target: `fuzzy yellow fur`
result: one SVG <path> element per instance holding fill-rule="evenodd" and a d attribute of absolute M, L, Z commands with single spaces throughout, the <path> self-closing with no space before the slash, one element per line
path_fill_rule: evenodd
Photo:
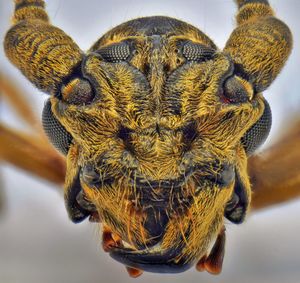
<path fill-rule="evenodd" d="M 92 163 L 104 177 L 108 174 L 115 177 L 113 184 L 94 188 L 83 182 L 82 187 L 90 201 L 95 204 L 102 220 L 113 232 L 136 248 L 141 243 L 148 245 L 149 235 L 144 226 L 146 216 L 134 210 L 128 198 L 136 193 L 136 188 L 130 184 L 128 174 L 137 170 L 148 180 L 176 179 L 182 175 L 181 163 L 207 165 L 209 172 L 199 171 L 196 178 L 205 179 L 206 174 L 218 174 L 212 164 L 216 161 L 222 164 L 233 164 L 243 183 L 250 203 L 251 191 L 247 170 L 247 157 L 240 141 L 244 134 L 262 115 L 264 108 L 263 97 L 260 92 L 267 88 L 279 73 L 288 57 L 293 42 L 287 26 L 276 18 L 269 5 L 252 1 L 237 1 L 240 7 L 237 17 L 238 26 L 231 35 L 223 51 L 217 51 L 211 60 L 200 62 L 187 62 L 178 52 L 177 42 L 187 40 L 216 49 L 213 42 L 202 32 L 188 24 L 183 24 L 171 34 L 160 35 L 161 47 L 154 46 L 152 38 L 139 31 L 134 30 L 126 23 L 114 28 L 96 42 L 87 54 L 81 69 L 94 83 L 96 98 L 90 105 L 70 105 L 53 94 L 59 93 L 64 80 L 68 79 L 74 69 L 82 64 L 83 54 L 77 45 L 61 30 L 49 24 L 43 1 L 37 0 L 27 1 L 24 7 L 20 0 L 15 3 L 22 6 L 14 14 L 14 26 L 8 31 L 5 41 L 5 50 L 8 57 L 32 83 L 44 91 L 50 93 L 53 113 L 74 139 L 67 157 L 67 174 L 65 187 L 66 193 L 70 188 L 73 180 L 87 163 Z M 199 260 L 207 251 L 223 225 L 224 210 L 233 193 L 234 182 L 222 189 L 216 184 L 204 183 L 199 194 L 194 193 L 197 187 L 196 179 L 190 178 L 182 188 L 185 195 L 193 197 L 193 202 L 186 213 L 171 216 L 161 243 L 161 250 L 179 246 L 184 242 L 185 247 L 175 260 L 182 258 L 191 261 Z M 238 74 L 234 77 L 244 86 L 249 102 L 228 105 L 219 98 L 225 78 L 233 75 L 233 63 L 249 76 L 248 80 Z M 95 54 L 101 47 L 115 44 L 127 39 L 134 40 L 136 52 L 129 62 L 108 63 Z M 195 121 L 197 136 L 190 146 L 188 157 L 185 153 L 185 143 L 182 128 Z M 131 143 L 135 154 L 128 154 L 125 144 L 118 134 L 121 127 L 125 127 L 131 131 Z M 62 87 L 63 96 L 72 95 L 72 83 Z M 180 114 L 173 114 L 171 101 L 180 105 Z M 97 163 L 105 158 L 105 164 Z"/>

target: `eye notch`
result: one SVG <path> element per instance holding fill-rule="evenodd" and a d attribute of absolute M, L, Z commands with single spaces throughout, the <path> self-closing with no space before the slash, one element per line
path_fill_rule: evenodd
<path fill-rule="evenodd" d="M 238 76 L 234 75 L 233 77 L 228 78 L 225 82 L 222 90 L 220 96 L 222 102 L 226 104 L 232 104 L 245 103 L 253 100 L 254 95 L 254 91 L 252 86 L 249 82 L 242 78 Z"/>
<path fill-rule="evenodd" d="M 71 80 L 66 84 L 61 87 L 61 93 L 62 99 L 66 102 L 70 104 L 79 105 L 84 105 L 89 104 L 93 101 L 95 97 L 95 93 L 90 82 L 87 79 L 79 78 L 78 77 Z"/>

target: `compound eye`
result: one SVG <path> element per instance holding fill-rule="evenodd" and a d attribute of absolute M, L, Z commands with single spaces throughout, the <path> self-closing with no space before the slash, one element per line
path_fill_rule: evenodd
<path fill-rule="evenodd" d="M 243 145 L 248 156 L 252 155 L 266 140 L 270 132 L 272 123 L 272 114 L 271 109 L 269 104 L 265 99 L 264 101 L 265 107 L 264 111 L 262 115 L 259 119 L 245 134 L 242 138 L 241 140 L 242 144 Z"/>
<path fill-rule="evenodd" d="M 133 52 L 133 47 L 130 41 L 125 41 L 117 43 L 116 43 L 103 47 L 96 51 L 97 53 L 101 55 L 102 59 L 108 62 L 115 63 L 116 63 L 129 60 Z"/>
<path fill-rule="evenodd" d="M 212 59 L 215 54 L 216 54 L 216 50 L 211 47 L 199 43 L 195 43 L 190 41 L 185 41 L 182 46 L 182 55 L 187 59 L 185 60 L 196 62 L 201 62 Z"/>
<path fill-rule="evenodd" d="M 70 104 L 78 105 L 82 105 L 89 104 L 94 100 L 95 94 L 91 85 L 89 81 L 85 79 L 79 78 L 75 78 L 70 81 L 66 84 L 62 86 L 61 91 L 62 99 L 66 102 Z"/>
<path fill-rule="evenodd" d="M 234 76 L 229 78 L 225 81 L 221 98 L 223 102 L 229 104 L 233 104 L 244 103 L 252 100 L 253 96 L 253 89 L 251 84 L 245 80 L 240 77 L 236 76 Z"/>
<path fill-rule="evenodd" d="M 45 105 L 43 111 L 42 118 L 42 122 L 44 130 L 50 141 L 54 146 L 55 148 L 59 150 L 62 154 L 67 155 L 68 151 L 73 139 L 71 135 L 64 127 L 56 118 L 53 113 L 51 109 L 51 102 L 52 101 L 48 100 Z"/>

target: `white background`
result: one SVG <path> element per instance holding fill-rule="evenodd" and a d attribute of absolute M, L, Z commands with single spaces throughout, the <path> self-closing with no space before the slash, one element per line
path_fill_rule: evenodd
<path fill-rule="evenodd" d="M 105 282 L 132 282 L 122 265 L 115 262 L 101 250 L 97 226 L 87 223 L 76 225 L 69 221 L 66 214 L 60 188 L 44 182 L 22 171 L 7 165 L 1 165 L 1 180 L 0 188 L 4 188 L 6 201 L 4 210 L 0 216 L 0 283 L 16 283 Z M 300 200 L 251 215 L 245 223 L 239 226 L 227 224 L 227 245 L 223 273 L 216 277 L 203 273 L 199 273 L 192 269 L 185 273 L 176 275 L 145 274 L 135 282 L 222 282 L 298 283 L 300 279 L 300 247 L 299 243 L 300 223 Z M 166 15 L 176 17 L 193 24 L 209 35 L 219 47 L 223 47 L 234 25 L 234 15 L 236 11 L 233 1 L 227 0 L 154 0 L 150 1 L 146 0 L 115 0 L 107 1 L 53 0 L 47 2 L 49 14 L 53 24 L 59 26 L 75 40 L 83 50 L 87 50 L 97 38 L 115 25 L 136 17 L 151 15 Z M 270 141 L 274 140 L 286 127 L 291 116 L 296 115 L 300 108 L 300 82 L 298 69 L 300 65 L 299 47 L 300 33 L 300 0 L 269 0 L 279 16 L 289 25 L 294 35 L 295 42 L 293 53 L 282 73 L 265 94 L 273 110 L 274 122 Z M 0 65 L 1 71 L 11 76 L 17 86 L 21 87 L 27 93 L 34 108 L 39 116 L 46 96 L 31 86 L 5 58 L 2 46 L 0 46 Z M 13 10 L 13 1 L 0 0 L 0 39 L 2 42 Z M 2 122 L 24 130 L 24 124 L 16 118 L 12 110 L 5 103 L 0 102 L 0 117 Z"/>

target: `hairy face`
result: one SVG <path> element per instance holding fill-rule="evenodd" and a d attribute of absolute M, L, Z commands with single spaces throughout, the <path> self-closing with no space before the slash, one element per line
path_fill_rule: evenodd
<path fill-rule="evenodd" d="M 222 229 L 224 216 L 236 223 L 242 222 L 250 200 L 250 187 L 246 169 L 246 152 L 241 140 L 249 129 L 261 116 L 265 108 L 262 96 L 255 94 L 251 85 L 241 74 L 241 70 L 234 65 L 228 54 L 217 51 L 213 43 L 202 33 L 189 25 L 172 19 L 173 28 L 169 32 L 171 19 L 158 17 L 151 20 L 159 22 L 152 26 L 131 21 L 131 25 L 124 24 L 114 29 L 97 42 L 74 72 L 64 83 L 59 93 L 51 98 L 52 110 L 56 118 L 73 138 L 68 155 L 68 170 L 66 188 L 71 194 L 75 186 L 80 186 L 89 202 L 93 204 L 99 218 L 123 243 L 112 252 L 112 256 L 126 264 L 147 269 L 147 265 L 159 260 L 185 266 L 204 256 L 207 252 L 211 243 Z M 139 29 L 135 30 L 135 25 L 140 25 Z"/>
<path fill-rule="evenodd" d="M 114 258 L 127 266 L 132 277 L 139 275 L 141 270 L 166 273 L 182 272 L 195 263 L 198 269 L 216 273 L 221 271 L 225 242 L 224 216 L 233 223 L 241 223 L 246 215 L 251 197 L 250 183 L 247 173 L 247 159 L 267 138 L 271 125 L 271 110 L 261 92 L 267 89 L 283 67 L 291 51 L 292 45 L 292 35 L 288 27 L 276 17 L 267 0 L 238 0 L 237 26 L 230 36 L 222 53 L 205 34 L 187 23 L 174 19 L 160 16 L 135 19 L 115 27 L 98 40 L 87 53 L 82 52 L 73 40 L 60 29 L 50 24 L 43 0 L 16 0 L 12 26 L 5 36 L 4 47 L 7 57 L 37 88 L 51 95 L 43 110 L 43 127 L 51 142 L 59 151 L 67 156 L 67 167 L 65 187 L 65 200 L 70 219 L 76 223 L 86 218 L 103 224 L 103 238 L 104 248 Z"/>

